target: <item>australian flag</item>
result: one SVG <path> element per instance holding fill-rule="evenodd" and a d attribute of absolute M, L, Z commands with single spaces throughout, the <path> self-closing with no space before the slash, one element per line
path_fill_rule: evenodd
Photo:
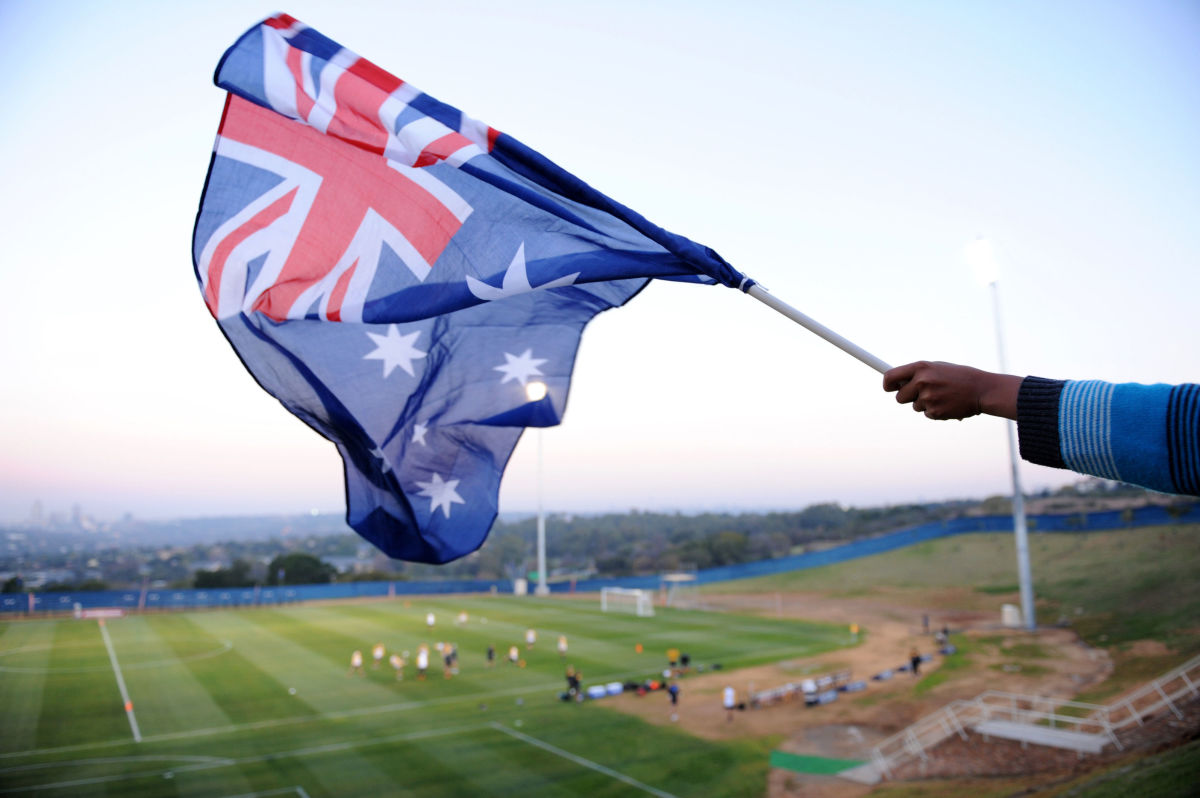
<path fill-rule="evenodd" d="M 192 257 L 206 305 L 254 379 L 293 413 L 336 445 L 344 461 L 348 523 L 392 558 L 443 563 L 478 549 L 495 519 L 501 474 L 524 428 L 560 423 L 582 329 L 596 313 L 624 304 L 654 277 L 748 287 L 752 283 L 711 250 L 660 228 L 601 194 L 522 144 L 431 97 L 282 13 L 250 29 L 223 55 L 214 79 L 228 94 L 194 230 Z"/>

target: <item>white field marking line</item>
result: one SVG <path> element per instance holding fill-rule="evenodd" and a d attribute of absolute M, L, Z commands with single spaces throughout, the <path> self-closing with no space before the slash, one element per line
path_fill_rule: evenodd
<path fill-rule="evenodd" d="M 153 743 L 258 730 L 280 726 L 344 719 L 394 712 L 400 712 L 459 702 L 468 703 L 508 696 L 525 694 L 549 690 L 561 685 L 561 680 L 538 685 L 512 688 L 504 690 L 438 698 L 347 710 L 338 710 L 304 716 L 294 716 L 247 723 L 158 734 L 145 737 L 140 742 Z M 22 757 L 46 755 L 115 747 L 128 744 L 126 740 L 111 740 L 99 742 L 78 744 L 59 747 L 0 753 L 0 760 Z M 596 683 L 620 680 L 644 674 L 646 670 L 640 670 L 598 677 Z"/>
<path fill-rule="evenodd" d="M 60 782 L 39 784 L 22 787 L 6 788 L 0 788 L 0 794 L 9 794 L 23 792 L 34 792 L 42 790 L 95 785 L 107 783 L 128 781 L 139 778 L 158 777 L 164 777 L 167 773 L 172 773 L 178 769 L 157 771 L 149 771 L 133 774 L 124 774 L 69 780 Z M 202 766 L 208 768 L 227 766 L 233 763 L 233 760 L 219 760 Z M 69 762 L 60 764 L 73 764 Z"/>
<path fill-rule="evenodd" d="M 664 637 L 668 638 L 682 634 L 698 634 L 709 635 L 719 633 L 732 624 L 695 624 L 685 625 L 681 624 L 672 628 L 647 633 L 643 636 L 649 638 Z M 766 626 L 741 622 L 734 624 L 739 632 L 751 632 L 783 637 L 787 637 L 796 635 L 796 630 L 774 626 Z M 841 630 L 829 629 L 828 634 L 838 634 Z"/>
<path fill-rule="evenodd" d="M 557 681 L 534 686 L 515 687 L 504 690 L 478 693 L 346 710 L 337 710 L 305 716 L 279 718 L 248 723 L 164 733 L 141 738 L 143 743 L 153 743 L 258 730 L 285 725 L 308 723 L 406 711 L 459 702 L 467 703 L 501 697 L 525 694 L 553 689 L 562 683 Z M 19 757 L 38 756 L 115 747 L 128 744 L 124 739 L 12 752 L 0 752 L 0 761 Z M 615 674 L 608 674 L 596 678 L 597 684 L 637 677 L 654 670 L 650 665 L 643 669 Z M 790 654 L 796 656 L 809 656 L 805 651 L 797 651 L 797 646 L 760 652 L 768 656 Z"/>
<path fill-rule="evenodd" d="M 585 767 L 589 768 L 660 798 L 676 798 L 673 795 L 649 786 L 621 773 L 589 760 L 571 753 L 545 742 L 508 728 L 493 721 L 490 726 L 496 730 L 534 746 Z"/>
<path fill-rule="evenodd" d="M 249 723 L 165 733 L 142 738 L 144 743 L 161 742 L 258 730 L 286 725 L 334 720 L 405 711 L 458 702 L 466 703 L 551 689 L 560 684 L 556 681 L 540 685 L 511 688 L 503 690 L 384 705 L 347 710 L 337 710 L 300 717 L 293 716 Z M 123 739 L 13 752 L 0 752 L 0 760 L 29 756 L 36 756 L 113 747 L 128 744 Z M 598 677 L 595 683 L 603 683 L 641 676 L 653 669 L 649 666 L 643 669 Z M 796 645 L 783 649 L 769 650 L 761 653 L 770 656 L 789 654 L 796 656 L 809 656 L 805 650 L 797 651 Z"/>
<path fill-rule="evenodd" d="M 347 710 L 338 710 L 299 717 L 293 716 L 249 723 L 165 733 L 142 738 L 141 743 L 160 742 L 258 730 L 285 725 L 316 722 L 406 711 L 459 702 L 466 703 L 552 689 L 561 683 L 557 681 L 540 685 L 519 687 L 503 690 L 384 705 Z M 116 747 L 127 744 L 125 740 L 106 741 L 12 752 L 0 752 L 0 761 L 20 757 L 37 756 Z M 649 666 L 642 669 L 597 677 L 596 684 L 641 676 L 654 669 Z M 791 646 L 757 653 L 770 657 L 778 655 L 810 656 L 805 647 Z"/>
<path fill-rule="evenodd" d="M 787 637 L 793 634 L 793 630 L 782 628 L 778 625 L 764 626 L 743 624 L 741 620 L 754 620 L 754 616 L 717 613 L 708 614 L 722 614 L 721 620 L 711 620 L 704 618 L 681 620 L 675 628 L 645 635 L 645 637 L 652 639 L 660 637 L 665 638 L 676 636 L 681 632 L 687 632 L 708 634 L 719 632 L 727 626 L 729 617 L 738 619 L 737 628 L 741 631 L 750 631 Z M 548 613 L 574 611 L 570 601 L 560 600 L 558 604 L 551 606 L 530 605 L 538 611 Z M 489 623 L 523 630 L 529 628 L 530 624 L 526 622 L 499 620 L 492 619 Z M 554 635 L 567 634 L 566 631 L 534 626 L 539 634 Z M 439 605 L 435 604 L 428 607 L 437 613 L 444 611 L 448 613 L 459 606 Z M 615 626 L 626 620 L 634 616 L 617 616 L 613 618 Z M 598 610 L 588 610 L 602 619 L 613 616 L 603 614 Z M 479 620 L 469 622 L 473 627 Z"/>
<path fill-rule="evenodd" d="M 232 650 L 234 644 L 230 641 L 221 641 L 221 647 L 207 652 L 171 659 L 156 660 L 145 662 L 126 663 L 123 670 L 138 670 L 161 667 L 218 656 Z M 8 666 L 0 664 L 0 672 L 43 673 L 82 673 L 106 670 L 105 666 L 91 666 L 71 668 L 28 668 L 16 666 Z M 60 645 L 50 644 L 24 647 L 0 652 L 0 658 L 13 654 L 31 651 L 55 649 L 70 646 L 86 646 L 86 643 Z"/>
<path fill-rule="evenodd" d="M 266 798 L 269 796 L 295 794 L 301 798 L 311 798 L 301 786 L 297 786 L 267 791 L 250 793 L 233 796 L 228 796 L 225 798 Z"/>
<path fill-rule="evenodd" d="M 45 762 L 14 766 L 0 769 L 0 774 L 23 772 L 44 769 L 59 769 L 65 766 L 82 766 L 100 764 L 119 764 L 139 762 L 175 762 L 179 761 L 204 762 L 223 761 L 223 758 L 206 756 L 164 754 L 166 755 L 152 755 L 121 757 L 92 758 L 65 762 L 59 761 Z"/>
<path fill-rule="evenodd" d="M 112 643 L 103 619 L 98 619 L 98 625 L 112 665 L 123 702 L 123 706 L 130 724 L 135 742 L 141 742 L 142 739 L 134 713 L 133 708 Z"/>
<path fill-rule="evenodd" d="M 11 788 L 0 788 L 0 794 L 6 794 L 102 784 L 157 777 L 161 778 L 180 773 L 209 770 L 257 763 L 284 758 L 300 758 L 347 750 L 468 732 L 486 730 L 489 726 L 485 724 L 471 725 L 393 735 L 381 738 L 345 741 L 318 746 L 233 759 L 216 759 L 164 770 L 148 771 L 132 774 L 120 774 Z M 57 763 L 68 766 L 72 762 Z"/>

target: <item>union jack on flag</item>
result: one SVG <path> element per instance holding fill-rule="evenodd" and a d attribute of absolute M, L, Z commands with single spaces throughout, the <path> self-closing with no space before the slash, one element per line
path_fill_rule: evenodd
<path fill-rule="evenodd" d="M 502 471 L 524 427 L 560 423 L 581 330 L 596 313 L 625 303 L 653 277 L 723 284 L 747 290 L 752 283 L 709 249 L 657 227 L 514 140 L 423 93 L 283 13 L 254 26 L 223 55 L 215 80 L 228 94 L 193 235 L 194 268 L 207 307 L 255 379 L 291 411 L 337 446 L 345 464 L 348 523 L 391 557 L 441 563 L 477 549 L 495 519 Z M 524 389 L 532 381 L 546 386 L 545 398 L 531 400 Z"/>

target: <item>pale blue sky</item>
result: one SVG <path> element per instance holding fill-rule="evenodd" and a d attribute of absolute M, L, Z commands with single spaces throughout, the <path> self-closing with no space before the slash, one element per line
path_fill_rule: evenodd
<path fill-rule="evenodd" d="M 1001 291 L 1010 370 L 1047 376 L 1178 382 L 1200 380 L 1200 223 L 1200 4 L 1193 2 L 911 2 L 907 3 L 455 2 L 0 3 L 5 102 L 0 106 L 0 273 L 8 302 L 0 320 L 0 372 L 6 376 L 0 431 L 0 519 L 22 519 L 36 498 L 52 511 L 77 503 L 102 518 L 342 509 L 341 467 L 336 452 L 254 385 L 206 312 L 192 274 L 189 238 L 223 98 L 210 76 L 223 50 L 260 18 L 282 9 L 438 98 L 520 139 L 652 221 L 716 249 L 784 299 L 894 365 L 924 357 L 996 365 L 990 299 L 964 263 L 963 246 L 980 233 L 994 241 L 1002 271 Z M 795 508 L 820 501 L 866 504 L 988 495 L 1008 490 L 1005 432 L 994 418 L 936 425 L 891 402 L 877 374 L 754 301 L 728 289 L 663 283 L 595 322 L 584 337 L 565 423 L 544 433 L 548 509 Z M 502 510 L 534 506 L 534 434 L 519 445 L 504 481 Z M 1022 474 L 1031 490 L 1073 480 L 1071 474 L 1025 465 Z"/>

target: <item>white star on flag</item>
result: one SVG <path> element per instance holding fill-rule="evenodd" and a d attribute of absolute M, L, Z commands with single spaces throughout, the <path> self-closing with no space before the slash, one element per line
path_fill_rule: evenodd
<path fill-rule="evenodd" d="M 526 349 L 524 353 L 519 356 L 515 356 L 509 353 L 505 353 L 506 363 L 493 368 L 504 374 L 501 385 L 511 380 L 518 380 L 523 387 L 531 376 L 544 376 L 539 366 L 547 362 L 547 359 L 533 358 L 531 349 Z"/>
<path fill-rule="evenodd" d="M 372 352 L 364 356 L 364 359 L 374 359 L 383 361 L 383 375 L 386 379 L 397 365 L 411 376 L 415 376 L 412 361 L 425 357 L 427 353 L 412 346 L 421 331 L 417 331 L 403 336 L 399 332 L 395 324 L 389 326 L 385 335 L 368 332 L 366 333 L 373 341 L 377 348 Z"/>
<path fill-rule="evenodd" d="M 370 454 L 378 459 L 382 461 L 382 469 L 385 473 L 391 470 L 392 466 L 388 461 L 381 447 L 376 448 L 371 450 Z"/>
<path fill-rule="evenodd" d="M 519 247 L 504 275 L 501 288 L 498 289 L 469 275 L 465 278 L 468 288 L 474 296 L 489 301 L 494 301 L 518 294 L 540 289 L 554 288 L 572 285 L 580 273 L 578 272 L 553 280 L 535 287 L 530 284 L 527 274 L 524 250 L 524 241 Z"/>
<path fill-rule="evenodd" d="M 457 486 L 461 480 L 443 480 L 440 474 L 434 472 L 430 482 L 417 481 L 417 485 L 422 488 L 418 495 L 431 498 L 430 513 L 434 514 L 440 506 L 446 518 L 450 517 L 452 503 L 466 503 L 456 491 Z"/>
<path fill-rule="evenodd" d="M 415 422 L 411 441 L 427 447 L 427 443 L 425 437 L 428 430 L 428 426 Z"/>

